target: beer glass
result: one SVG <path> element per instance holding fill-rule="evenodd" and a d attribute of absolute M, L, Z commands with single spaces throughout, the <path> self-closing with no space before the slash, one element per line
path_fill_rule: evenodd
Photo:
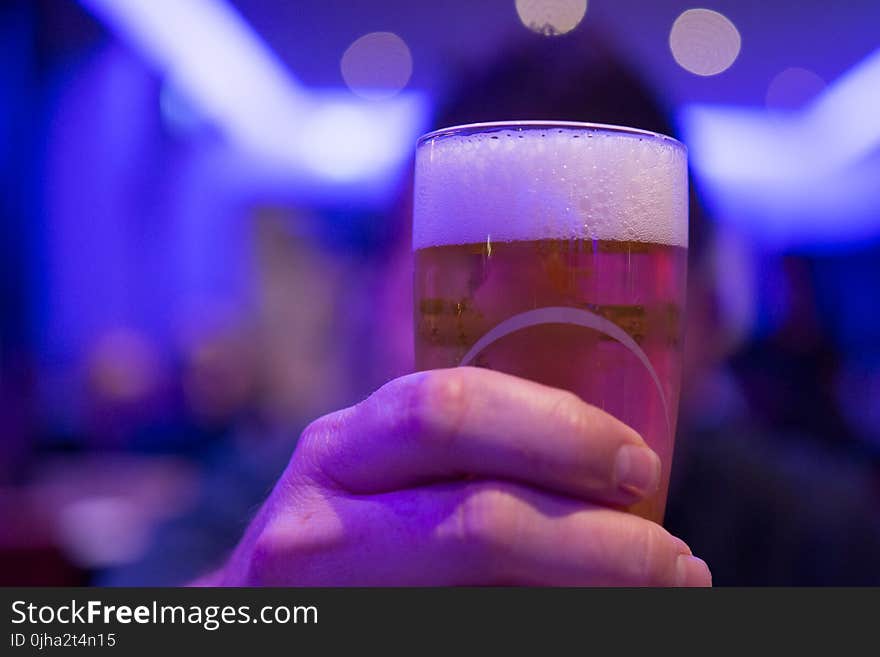
<path fill-rule="evenodd" d="M 673 452 L 681 372 L 688 234 L 686 148 L 670 137 L 631 128 L 568 122 L 501 122 L 447 128 L 422 136 L 417 145 L 413 217 L 415 354 L 417 370 L 469 365 L 494 369 L 573 392 L 634 428 L 660 456 L 662 467 L 661 490 L 629 510 L 656 522 L 662 522 Z"/>

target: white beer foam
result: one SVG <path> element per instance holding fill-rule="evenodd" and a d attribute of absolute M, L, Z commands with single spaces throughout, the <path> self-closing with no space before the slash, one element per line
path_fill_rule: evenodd
<path fill-rule="evenodd" d="M 563 125 L 529 129 L 501 128 L 469 134 L 442 134 L 424 141 L 417 150 L 414 205 L 413 248 L 501 241 L 578 238 L 648 242 L 687 247 L 687 152 L 676 141 L 644 133 L 617 131 L 611 129 L 590 131 Z"/>

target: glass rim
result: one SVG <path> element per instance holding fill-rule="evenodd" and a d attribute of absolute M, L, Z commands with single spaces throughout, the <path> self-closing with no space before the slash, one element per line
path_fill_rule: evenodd
<path fill-rule="evenodd" d="M 590 132 L 603 132 L 645 137 L 668 143 L 687 152 L 686 144 L 668 135 L 643 129 L 616 125 L 587 122 L 552 120 L 508 120 L 502 121 L 481 122 L 457 125 L 437 129 L 424 134 L 417 139 L 417 147 L 421 146 L 426 142 L 433 139 L 467 135 L 504 130 L 513 130 L 517 131 L 548 129 L 559 129 L 578 130 Z"/>

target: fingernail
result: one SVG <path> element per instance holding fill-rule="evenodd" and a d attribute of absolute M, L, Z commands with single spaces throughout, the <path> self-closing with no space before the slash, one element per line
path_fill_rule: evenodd
<path fill-rule="evenodd" d="M 683 587 L 710 587 L 712 584 L 712 577 L 707 565 L 703 560 L 695 556 L 683 554 L 677 557 L 676 564 L 676 586 Z"/>
<path fill-rule="evenodd" d="M 641 497 L 656 492 L 660 482 L 660 461 L 658 456 L 648 448 L 635 445 L 625 445 L 617 451 L 615 463 L 615 473 L 617 486 L 624 491 Z"/>

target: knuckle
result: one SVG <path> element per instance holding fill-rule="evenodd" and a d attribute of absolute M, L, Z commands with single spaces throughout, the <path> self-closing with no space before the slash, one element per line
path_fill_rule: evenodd
<path fill-rule="evenodd" d="M 590 427 L 590 417 L 587 411 L 588 407 L 580 397 L 569 391 L 558 391 L 553 405 L 552 414 L 563 430 L 576 434 L 586 433 Z"/>
<path fill-rule="evenodd" d="M 321 446 L 328 442 L 328 438 L 337 430 L 339 421 L 339 413 L 332 413 L 316 419 L 306 426 L 301 433 L 298 445 L 302 450 L 320 450 Z"/>
<path fill-rule="evenodd" d="M 418 439 L 447 441 L 455 438 L 467 409 L 467 389 L 464 374 L 454 369 L 425 372 L 416 385 L 411 386 L 402 419 L 405 426 L 406 434 Z"/>
<path fill-rule="evenodd" d="M 633 579 L 640 584 L 663 585 L 671 585 L 674 580 L 674 556 L 671 547 L 669 535 L 660 526 L 653 523 L 640 524 L 639 530 L 634 532 L 630 542 L 634 547 L 633 558 L 631 566 Z"/>
<path fill-rule="evenodd" d="M 585 534 L 581 553 L 585 567 L 599 575 L 600 580 L 608 584 L 635 586 L 668 586 L 674 581 L 674 557 L 669 535 L 661 526 L 631 514 L 614 511 L 600 511 L 599 522 L 591 527 Z"/>
<path fill-rule="evenodd" d="M 337 483 L 331 472 L 334 459 L 334 451 L 339 441 L 334 440 L 341 430 L 347 410 L 335 412 L 316 419 L 303 429 L 293 452 L 289 466 L 291 475 L 298 473 L 309 475 L 323 474 L 330 478 L 331 483 Z"/>
<path fill-rule="evenodd" d="M 517 532 L 517 513 L 515 499 L 510 491 L 497 484 L 491 483 L 480 483 L 468 487 L 456 511 L 457 534 L 460 541 L 488 561 L 509 543 L 514 540 Z"/>

